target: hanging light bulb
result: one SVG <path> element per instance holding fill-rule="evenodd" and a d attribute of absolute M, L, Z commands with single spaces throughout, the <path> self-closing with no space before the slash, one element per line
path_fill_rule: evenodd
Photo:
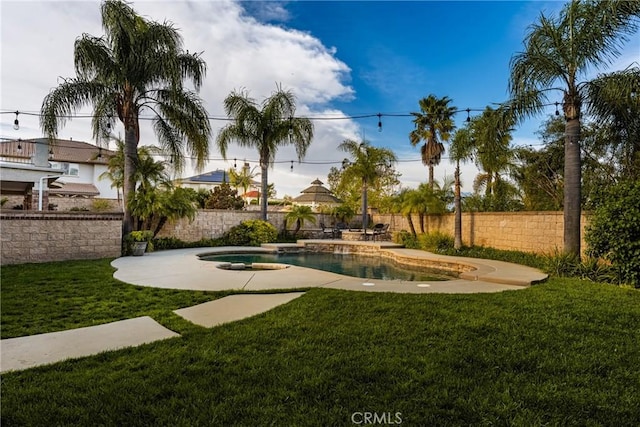
<path fill-rule="evenodd" d="M 555 102 L 556 109 L 555 111 L 555 115 L 558 116 L 560 115 L 558 108 L 559 103 L 557 102 Z"/>
<path fill-rule="evenodd" d="M 15 130 L 19 130 L 19 122 L 18 117 L 19 113 L 17 110 L 15 113 L 16 117 L 14 121 L 14 123 L 13 127 Z"/>
<path fill-rule="evenodd" d="M 293 159 L 291 162 L 290 171 L 293 172 Z"/>
<path fill-rule="evenodd" d="M 50 149 L 49 152 L 49 159 L 53 159 L 53 154 L 54 154 L 52 149 Z"/>
<path fill-rule="evenodd" d="M 234 169 L 238 168 L 237 167 L 237 161 L 235 157 L 234 159 Z"/>
<path fill-rule="evenodd" d="M 20 142 L 21 140 L 19 139 L 18 141 L 17 152 L 20 153 L 22 152 L 22 147 Z"/>
<path fill-rule="evenodd" d="M 470 122 L 471 118 L 470 120 L 470 108 L 468 108 L 466 109 L 467 115 L 466 122 Z"/>
<path fill-rule="evenodd" d="M 379 112 L 377 115 L 379 120 L 378 123 L 378 131 L 381 132 L 382 132 L 382 128 L 381 115 Z"/>

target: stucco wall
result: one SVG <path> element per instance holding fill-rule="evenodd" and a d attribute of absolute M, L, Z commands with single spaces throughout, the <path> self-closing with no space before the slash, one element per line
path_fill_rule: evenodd
<path fill-rule="evenodd" d="M 10 212 L 0 212 L 1 255 L 0 260 L 1 265 L 37 262 L 58 261 L 76 259 L 95 259 L 120 256 L 121 250 L 121 238 L 122 214 L 116 213 L 105 214 L 20 211 Z"/>

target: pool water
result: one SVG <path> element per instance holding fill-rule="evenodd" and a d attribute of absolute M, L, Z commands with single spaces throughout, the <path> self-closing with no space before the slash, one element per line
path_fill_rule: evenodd
<path fill-rule="evenodd" d="M 417 267 L 399 264 L 391 260 L 376 256 L 361 256 L 350 254 L 318 253 L 286 253 L 280 254 L 262 253 L 224 254 L 202 256 L 201 259 L 206 261 L 240 263 L 250 264 L 254 263 L 280 263 L 316 269 L 364 279 L 398 280 L 411 281 L 440 281 L 452 279 L 452 276 L 436 273 Z"/>

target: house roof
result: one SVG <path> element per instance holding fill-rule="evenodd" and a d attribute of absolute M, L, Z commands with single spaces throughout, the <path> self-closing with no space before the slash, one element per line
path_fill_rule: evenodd
<path fill-rule="evenodd" d="M 219 184 L 225 182 L 229 182 L 229 177 L 227 171 L 219 169 L 212 171 L 186 178 L 182 181 L 191 182 L 197 182 L 204 183 Z"/>
<path fill-rule="evenodd" d="M 342 203 L 342 201 L 333 195 L 328 189 L 324 187 L 322 183 L 318 178 L 311 183 L 312 185 L 306 189 L 302 190 L 301 195 L 293 199 L 293 202 L 300 203 Z"/>
<path fill-rule="evenodd" d="M 109 157 L 116 154 L 114 151 L 103 148 L 81 141 L 55 139 L 49 145 L 52 153 L 49 157 L 49 161 L 91 164 L 107 164 Z M 35 154 L 37 144 L 48 144 L 49 140 L 45 138 L 22 139 L 8 141 L 0 143 L 0 156 L 7 158 L 26 159 L 32 158 Z"/>
<path fill-rule="evenodd" d="M 100 194 L 100 193 L 96 186 L 92 184 L 82 183 L 76 183 L 62 182 L 56 181 L 51 184 L 49 190 L 50 194 L 71 195 L 77 195 L 96 196 Z"/>

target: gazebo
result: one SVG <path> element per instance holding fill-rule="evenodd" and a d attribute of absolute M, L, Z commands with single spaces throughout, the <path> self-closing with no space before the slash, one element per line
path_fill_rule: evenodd
<path fill-rule="evenodd" d="M 310 206 L 315 211 L 320 206 L 334 207 L 339 205 L 343 202 L 333 195 L 330 190 L 323 186 L 323 182 L 316 178 L 311 184 L 311 186 L 301 191 L 302 194 L 292 200 L 294 205 L 303 205 Z"/>

